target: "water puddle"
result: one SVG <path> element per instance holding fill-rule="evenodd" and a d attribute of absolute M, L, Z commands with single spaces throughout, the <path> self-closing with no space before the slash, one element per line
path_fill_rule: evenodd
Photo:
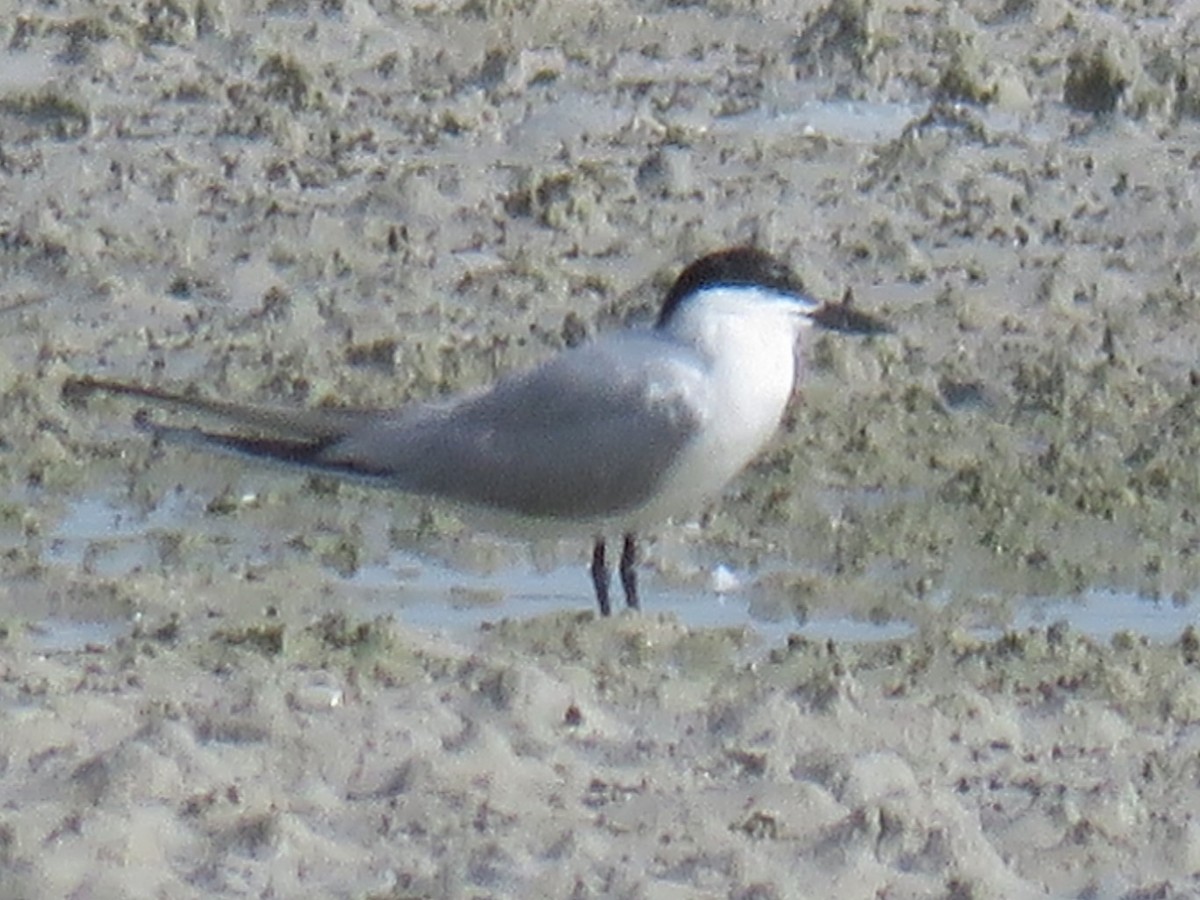
<path fill-rule="evenodd" d="M 360 617 L 389 615 L 409 627 L 460 636 L 475 631 L 485 622 L 594 608 L 589 578 L 584 566 L 556 566 L 545 571 L 517 562 L 476 574 L 410 551 L 392 551 L 383 563 L 362 566 L 346 578 L 328 569 L 326 576 L 349 614 Z M 211 534 L 228 528 L 228 546 L 248 543 L 239 530 L 254 529 L 235 515 L 216 520 L 204 514 L 205 499 L 184 490 L 174 490 L 150 511 L 140 512 L 115 495 L 93 495 L 73 502 L 43 545 L 41 564 L 112 578 L 160 563 L 158 546 L 163 535 L 186 530 Z M 751 590 L 718 591 L 682 587 L 649 571 L 642 576 L 646 611 L 672 615 L 689 628 L 748 628 L 767 646 L 777 646 L 793 634 L 845 642 L 878 641 L 914 634 L 917 626 L 900 618 L 878 623 L 818 610 L 803 622 L 787 615 L 773 620 L 763 616 Z M 1033 598 L 1017 603 L 1010 629 L 1021 630 L 1065 621 L 1071 629 L 1102 641 L 1125 631 L 1164 641 L 1174 640 L 1197 616 L 1191 602 L 1152 601 L 1129 593 L 1095 589 L 1073 599 Z M 42 652 L 61 652 L 108 644 L 132 628 L 129 622 L 48 618 L 32 627 L 28 637 Z M 257 547 L 267 564 L 286 565 L 288 534 L 257 534 Z M 755 579 L 735 572 L 727 584 L 749 583 Z M 982 637 L 1000 633 L 996 625 L 975 629 Z M 614 606 L 622 604 L 619 590 L 614 590 Z"/>
<path fill-rule="evenodd" d="M 1192 601 L 1176 602 L 1169 600 L 1156 600 L 1130 593 L 1104 590 L 1090 590 L 1077 599 L 1045 599 L 1030 602 L 1018 610 L 1012 629 L 1019 630 L 1034 627 L 1046 627 L 1060 621 L 1065 622 L 1073 629 L 1098 639 L 1106 640 L 1119 633 L 1127 632 L 1158 641 L 1174 641 L 1187 626 L 1198 624 L 1198 610 Z"/>
<path fill-rule="evenodd" d="M 57 618 L 44 620 L 26 628 L 25 636 L 29 644 L 39 652 L 47 655 L 85 651 L 90 648 L 107 648 L 130 631 L 128 623 L 117 621 L 80 621 Z"/>
<path fill-rule="evenodd" d="M 387 566 L 365 567 L 344 582 L 350 593 L 370 594 L 371 599 L 359 599 L 359 603 L 373 614 L 390 614 L 409 626 L 436 631 L 455 632 L 477 628 L 482 622 L 510 618 L 529 618 L 552 613 L 593 609 L 595 604 L 586 568 L 561 567 L 545 573 L 513 567 L 474 576 L 406 553 L 396 553 Z M 912 633 L 914 627 L 905 622 L 875 623 L 834 616 L 814 616 L 802 624 L 792 618 L 769 620 L 752 613 L 750 596 L 745 593 L 682 589 L 655 579 L 643 579 L 642 592 L 646 612 L 670 614 L 690 628 L 748 628 L 769 645 L 779 644 L 795 633 L 841 641 L 882 640 Z M 614 589 L 614 611 L 624 604 L 619 590 Z M 394 600 L 378 599 L 390 595 Z"/>

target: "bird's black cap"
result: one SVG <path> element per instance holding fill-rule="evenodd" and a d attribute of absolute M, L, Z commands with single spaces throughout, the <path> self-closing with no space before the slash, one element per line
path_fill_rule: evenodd
<path fill-rule="evenodd" d="M 756 247 L 741 246 L 712 253 L 692 262 L 677 278 L 664 300 L 656 326 L 663 328 L 686 299 L 704 288 L 719 287 L 755 286 L 801 297 L 805 296 L 803 283 L 787 264 Z M 889 333 L 893 330 L 880 320 L 851 306 L 847 299 L 838 304 L 826 303 L 809 316 L 815 324 L 829 330 L 859 334 L 876 334 Z"/>
<path fill-rule="evenodd" d="M 801 281 L 787 265 L 764 251 L 754 247 L 742 246 L 719 251 L 705 256 L 690 264 L 678 277 L 664 300 L 657 323 L 658 328 L 664 326 L 685 299 L 703 288 L 723 286 L 760 286 L 785 293 L 800 295 L 804 293 Z"/>

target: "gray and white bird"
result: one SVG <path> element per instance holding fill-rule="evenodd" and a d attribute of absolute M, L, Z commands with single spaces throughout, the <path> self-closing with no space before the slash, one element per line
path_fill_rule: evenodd
<path fill-rule="evenodd" d="M 669 519 L 697 511 L 759 453 L 777 429 L 798 377 L 798 339 L 809 326 L 863 334 L 889 331 L 881 322 L 844 304 L 820 304 L 806 297 L 788 266 L 755 247 L 738 247 L 707 255 L 685 268 L 667 294 L 654 328 L 620 331 L 562 352 L 533 369 L 504 376 L 491 386 L 440 401 L 387 410 L 294 410 L 240 405 L 95 378 L 75 378 L 63 391 L 75 396 L 101 392 L 129 395 L 220 419 L 237 428 L 221 431 L 167 426 L 140 412 L 135 422 L 159 440 L 275 463 L 437 499 L 479 514 L 490 530 L 519 534 L 594 537 L 591 575 L 601 615 L 610 615 L 610 572 L 606 559 L 606 535 L 623 536 L 619 573 L 628 607 L 638 608 L 636 534 Z"/>

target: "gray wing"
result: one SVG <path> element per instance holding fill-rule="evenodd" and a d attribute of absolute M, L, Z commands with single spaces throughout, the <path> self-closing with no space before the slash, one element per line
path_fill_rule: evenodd
<path fill-rule="evenodd" d="M 703 378 L 699 358 L 650 336 L 625 335 L 564 353 L 536 369 L 501 380 L 493 389 L 444 407 L 425 407 L 379 420 L 354 430 L 323 448 L 312 462 L 353 476 L 377 478 L 403 490 L 536 517 L 587 519 L 623 512 L 646 502 L 701 424 Z"/>
<path fill-rule="evenodd" d="M 100 379 L 78 378 L 64 386 L 63 397 L 76 401 L 94 393 L 122 394 L 240 425 L 241 434 L 159 424 L 143 411 L 134 419 L 139 427 L 166 442 L 268 462 L 528 516 L 584 520 L 624 512 L 647 500 L 701 425 L 706 407 L 702 361 L 691 352 L 652 335 L 625 334 L 560 354 L 538 368 L 500 380 L 490 391 L 471 393 L 441 404 L 421 404 L 399 410 L 293 410 L 246 406 Z"/>

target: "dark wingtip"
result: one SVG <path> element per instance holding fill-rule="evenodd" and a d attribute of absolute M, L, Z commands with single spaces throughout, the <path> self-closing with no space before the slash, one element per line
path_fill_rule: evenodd
<path fill-rule="evenodd" d="M 345 470 L 347 474 L 366 475 L 378 474 L 359 471 L 353 467 L 326 463 L 321 459 L 326 450 L 337 442 L 337 436 L 314 439 L 291 439 L 208 431 L 197 428 L 171 426 L 156 422 L 148 409 L 140 409 L 134 414 L 133 423 L 137 429 L 164 443 L 217 451 L 238 456 L 304 467 L 326 467 L 335 472 Z"/>
<path fill-rule="evenodd" d="M 63 402 L 71 406 L 80 406 L 92 395 L 104 390 L 103 383 L 90 376 L 71 376 L 64 381 L 60 390 L 60 397 Z"/>
<path fill-rule="evenodd" d="M 183 394 L 174 394 L 170 392 L 137 384 L 112 380 L 85 375 L 68 377 L 63 383 L 59 394 L 63 401 L 72 405 L 81 405 L 92 395 L 102 393 L 111 395 L 136 397 L 162 404 L 186 404 L 199 402 Z"/>
<path fill-rule="evenodd" d="M 804 293 L 803 284 L 788 265 L 765 251 L 753 246 L 739 246 L 715 252 L 702 257 L 688 265 L 677 278 L 664 300 L 657 324 L 660 328 L 667 322 L 685 299 L 703 288 L 718 286 L 761 286 L 786 293 L 800 295 Z"/>
<path fill-rule="evenodd" d="M 146 433 L 157 443 L 217 452 L 238 457 L 302 468 L 315 473 L 356 480 L 376 482 L 387 481 L 392 473 L 384 469 L 375 469 L 349 461 L 330 460 L 325 458 L 326 452 L 340 440 L 340 435 L 330 435 L 308 439 L 281 438 L 208 431 L 197 428 L 171 426 L 155 421 L 149 409 L 140 409 L 135 414 L 133 421 L 136 428 Z"/>

